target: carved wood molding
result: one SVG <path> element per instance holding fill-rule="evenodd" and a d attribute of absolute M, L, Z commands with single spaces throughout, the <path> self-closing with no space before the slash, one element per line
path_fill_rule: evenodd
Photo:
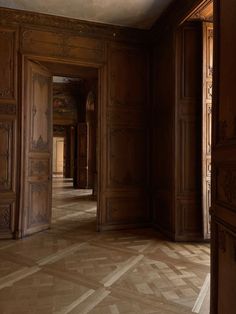
<path fill-rule="evenodd" d="M 30 167 L 29 172 L 30 176 L 39 175 L 49 175 L 49 161 L 47 160 L 31 160 L 30 163 Z"/>
<path fill-rule="evenodd" d="M 93 37 L 97 37 L 115 41 L 122 41 L 143 42 L 147 42 L 147 30 L 142 30 L 124 27 L 110 25 L 99 23 L 90 22 L 69 18 L 50 15 L 46 14 L 29 12 L 18 10 L 4 8 L 0 8 L 0 23 L 4 25 L 4 24 L 9 23 L 16 23 L 20 25 L 31 25 L 45 27 L 50 27 L 63 30 L 76 32 L 77 35 Z"/>
<path fill-rule="evenodd" d="M 30 183 L 29 196 L 29 204 L 32 210 L 28 210 L 28 226 L 31 227 L 34 225 L 43 224 L 48 222 L 48 213 L 46 209 L 46 202 L 45 204 L 41 204 L 41 208 L 38 208 L 35 202 L 35 198 L 39 201 L 40 198 L 43 199 L 44 194 L 47 193 L 47 199 L 48 197 L 48 193 L 49 187 L 48 183 L 38 183 L 34 182 L 36 183 Z M 48 199 L 45 201 L 48 202 Z"/>
<path fill-rule="evenodd" d="M 216 203 L 220 205 L 222 205 L 233 211 L 236 211 L 236 166 L 234 165 L 227 164 L 225 165 L 219 165 L 216 169 L 216 180 L 217 184 L 216 197 Z"/>
<path fill-rule="evenodd" d="M 16 105 L 14 104 L 0 104 L 0 114 L 15 115 L 16 113 Z"/>
<path fill-rule="evenodd" d="M 190 15 L 194 13 L 193 11 L 198 12 L 199 8 L 211 2 L 211 0 L 188 0 L 190 1 L 182 0 L 175 0 L 167 9 L 157 21 L 152 28 L 150 32 L 150 39 L 154 42 L 156 42 L 162 38 L 162 36 L 166 36 L 168 32 L 173 31 L 185 18 L 187 19 Z"/>
<path fill-rule="evenodd" d="M 0 208 L 0 230 L 3 230 L 10 229 L 11 215 L 11 209 L 9 205 L 3 206 L 5 205 L 1 205 Z"/>
<path fill-rule="evenodd" d="M 2 145 L 1 144 L 0 151 L 0 162 L 1 166 L 0 181 L 0 191 L 6 191 L 11 189 L 11 171 L 12 171 L 11 167 L 12 145 L 13 121 L 1 121 L 0 124 L 0 141 Z"/>

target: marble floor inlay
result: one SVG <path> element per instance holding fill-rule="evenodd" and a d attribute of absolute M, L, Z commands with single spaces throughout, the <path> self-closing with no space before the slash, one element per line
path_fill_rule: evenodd
<path fill-rule="evenodd" d="M 91 194 L 91 190 L 73 190 L 71 181 L 55 177 L 53 185 L 52 229 L 45 231 L 21 240 L 0 241 L 0 314 L 68 314 L 84 314 L 88 313 L 99 314 L 150 314 L 209 313 L 209 293 L 210 251 L 209 244 L 175 243 L 168 241 L 158 233 L 150 229 L 144 229 L 97 233 L 96 228 L 96 203 Z"/>

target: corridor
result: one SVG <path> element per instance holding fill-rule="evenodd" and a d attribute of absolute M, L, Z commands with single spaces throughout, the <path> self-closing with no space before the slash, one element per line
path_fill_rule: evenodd
<path fill-rule="evenodd" d="M 72 313 L 83 314 L 87 313 L 100 314 L 155 314 L 192 313 L 193 306 L 199 313 L 198 298 L 209 272 L 209 244 L 173 243 L 166 240 L 153 230 L 147 229 L 96 233 L 96 202 L 91 198 L 90 191 L 74 190 L 71 181 L 56 178 L 53 187 L 53 206 L 52 229 L 21 240 L 4 240 L 0 242 L 0 314 L 45 314 L 54 313 L 61 314 Z"/>

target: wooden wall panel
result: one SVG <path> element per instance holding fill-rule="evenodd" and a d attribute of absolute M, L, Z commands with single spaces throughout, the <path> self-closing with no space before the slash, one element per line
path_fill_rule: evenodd
<path fill-rule="evenodd" d="M 211 229 L 213 230 L 212 243 L 211 291 L 211 314 L 222 314 L 226 313 L 231 314 L 235 313 L 236 303 L 235 295 L 236 293 L 236 193 L 236 148 L 235 125 L 236 110 L 235 105 L 236 98 L 234 84 L 236 77 L 236 63 L 235 59 L 236 47 L 235 37 L 236 33 L 236 22 L 235 18 L 236 4 L 234 0 L 216 0 L 214 3 L 215 14 L 214 19 L 214 61 L 213 84 L 213 105 L 212 103 L 213 129 L 212 164 L 212 196 L 211 219 Z"/>
<path fill-rule="evenodd" d="M 235 295 L 236 289 L 235 291 L 236 273 L 236 233 L 229 233 L 228 230 L 221 225 L 218 225 L 218 265 L 219 269 L 218 286 L 218 294 L 219 296 L 217 304 L 218 309 L 218 313 L 228 313 L 230 314 L 234 312 L 235 308 L 234 309 L 235 303 Z"/>
<path fill-rule="evenodd" d="M 12 191 L 12 166 L 13 146 L 13 140 L 14 128 L 13 121 L 2 121 L 4 120 L 0 121 L 0 192 L 5 191 Z"/>
<path fill-rule="evenodd" d="M 201 145 L 202 141 L 201 137 L 202 133 L 202 120 L 201 122 L 202 111 L 202 26 L 200 22 L 189 22 L 184 24 L 178 30 L 176 39 L 177 47 L 176 68 L 177 72 L 176 87 L 177 85 L 176 106 L 176 117 L 177 121 L 176 126 L 176 193 L 176 239 L 181 239 L 190 240 L 202 238 L 202 218 L 201 191 L 202 180 L 201 169 L 202 149 Z"/>
<path fill-rule="evenodd" d="M 10 203 L 10 202 L 6 200 L 5 202 L 2 200 L 0 204 L 0 237 L 1 239 L 10 238 L 14 235 L 15 227 L 15 203 L 13 202 Z"/>
<path fill-rule="evenodd" d="M 106 220 L 107 224 L 116 225 L 127 225 L 127 223 L 131 224 L 139 224 L 141 225 L 144 221 L 148 223 L 148 215 L 145 214 L 147 209 L 149 205 L 146 199 L 142 196 L 143 197 L 123 197 L 121 198 L 111 197 L 107 199 L 106 208 L 107 208 L 106 215 Z"/>
<path fill-rule="evenodd" d="M 0 80 L 0 238 L 10 238 L 14 236 L 15 231 L 15 218 L 16 210 L 15 212 L 16 188 L 16 157 L 17 139 L 16 135 L 17 123 L 16 115 L 17 111 L 17 61 L 17 29 L 10 27 L 0 27 L 0 44 L 1 48 L 0 53 L 0 71 L 1 75 Z"/>
<path fill-rule="evenodd" d="M 104 131 L 106 132 L 106 146 L 104 147 L 105 159 L 107 165 L 104 188 L 104 196 L 102 201 L 104 205 L 106 214 L 102 218 L 102 229 L 113 229 L 121 227 L 127 227 L 150 222 L 150 218 L 148 188 L 148 130 L 147 121 L 149 104 L 148 93 L 148 62 L 146 50 L 141 47 L 135 47 L 118 44 L 109 44 L 107 79 L 108 92 L 108 100 L 105 114 L 107 121 Z"/>
<path fill-rule="evenodd" d="M 1 45 L 0 56 L 0 67 L 1 71 L 0 84 L 0 99 L 11 100 L 16 99 L 16 67 L 15 60 L 16 56 L 15 52 L 16 46 L 16 32 L 14 29 L 0 28 L 0 41 Z"/>
<path fill-rule="evenodd" d="M 85 62 L 105 62 L 105 43 L 101 40 L 90 38 L 82 37 L 69 33 L 61 33 L 57 31 L 48 31 L 40 29 L 31 29 L 24 29 L 22 34 L 22 38 L 21 49 L 24 53 L 36 55 L 56 57 L 60 58 L 61 57 L 69 59 L 77 60 L 78 59 Z"/>
<path fill-rule="evenodd" d="M 109 154 L 107 158 L 108 160 L 108 176 L 107 180 L 108 186 L 113 188 L 116 187 L 146 187 L 147 181 L 147 165 L 143 163 L 146 161 L 146 147 L 147 135 L 144 129 L 140 128 L 134 129 L 117 126 L 108 129 L 108 150 Z"/>

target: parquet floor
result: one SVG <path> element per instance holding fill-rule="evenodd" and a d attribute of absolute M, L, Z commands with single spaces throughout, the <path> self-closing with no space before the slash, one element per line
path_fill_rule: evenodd
<path fill-rule="evenodd" d="M 99 233 L 96 232 L 96 204 L 89 195 L 89 191 L 77 191 L 72 189 L 69 181 L 57 179 L 54 184 L 53 215 L 52 229 L 18 241 L 0 241 L 0 314 L 48 314 L 52 313 L 61 314 L 93 314 L 162 314 L 191 313 L 202 287 L 209 272 L 209 244 L 173 243 L 168 241 L 155 231 L 147 229 Z"/>

